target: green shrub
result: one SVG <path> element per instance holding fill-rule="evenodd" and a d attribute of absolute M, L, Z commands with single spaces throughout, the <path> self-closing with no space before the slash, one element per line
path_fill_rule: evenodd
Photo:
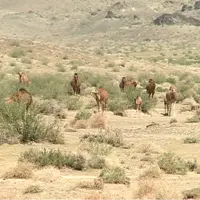
<path fill-rule="evenodd" d="M 199 123 L 200 121 L 200 116 L 198 115 L 194 115 L 194 116 L 186 120 L 188 121 L 185 122 L 190 123 Z"/>
<path fill-rule="evenodd" d="M 76 120 L 88 120 L 90 118 L 91 114 L 91 113 L 85 110 L 82 110 L 78 112 L 77 113 L 75 117 Z"/>
<path fill-rule="evenodd" d="M 19 160 L 28 162 L 33 163 L 41 167 L 52 165 L 58 168 L 69 167 L 76 170 L 81 170 L 85 167 L 86 161 L 86 160 L 82 155 L 78 154 L 74 154 L 68 153 L 70 154 L 65 154 L 58 150 L 51 150 L 47 151 L 45 148 L 43 151 L 39 151 L 31 149 L 27 151 L 26 151 L 22 154 L 21 155 Z"/>
<path fill-rule="evenodd" d="M 130 179 L 127 177 L 126 177 L 124 169 L 123 169 L 119 167 L 108 167 L 103 169 L 102 168 L 101 174 L 100 172 L 99 177 L 103 178 L 104 183 L 119 184 L 130 184 Z"/>
<path fill-rule="evenodd" d="M 101 169 L 105 167 L 106 166 L 106 162 L 104 158 L 97 156 L 92 156 L 88 161 L 88 165 L 90 168 L 97 169 Z"/>
<path fill-rule="evenodd" d="M 182 175 L 186 174 L 188 167 L 187 169 L 187 165 L 186 162 L 182 160 L 178 155 L 177 157 L 174 153 L 168 152 L 170 153 L 165 153 L 160 156 L 158 162 L 158 166 L 159 164 L 160 169 L 164 170 L 167 174 L 178 174 Z"/>
<path fill-rule="evenodd" d="M 56 121 L 46 126 L 43 123 L 43 119 L 38 114 L 35 110 L 29 109 L 25 116 L 25 110 L 24 105 L 17 104 L 13 104 L 8 106 L 2 105 L 0 107 L 0 125 L 3 132 L 5 132 L 5 135 L 10 135 L 10 136 L 18 138 L 21 143 L 26 143 L 30 141 L 39 142 L 43 141 L 47 141 L 53 143 L 64 143 L 64 139 L 62 134 L 60 132 Z"/>
<path fill-rule="evenodd" d="M 10 53 L 9 56 L 13 58 L 19 58 L 25 56 L 25 54 L 24 50 L 20 49 L 22 48 L 15 47 Z"/>

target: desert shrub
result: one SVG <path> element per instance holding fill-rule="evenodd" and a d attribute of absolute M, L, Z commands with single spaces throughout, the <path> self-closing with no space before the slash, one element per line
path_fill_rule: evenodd
<path fill-rule="evenodd" d="M 31 64 L 32 62 L 29 58 L 25 58 L 25 57 L 21 59 L 21 62 L 25 64 Z"/>
<path fill-rule="evenodd" d="M 140 144 L 137 149 L 139 150 L 136 150 L 140 153 L 150 154 L 151 153 L 156 154 L 160 153 L 161 149 L 157 146 L 153 144 L 149 143 L 143 143 L 145 144 Z"/>
<path fill-rule="evenodd" d="M 106 162 L 104 158 L 99 156 L 95 156 L 93 155 L 88 161 L 88 165 L 90 168 L 97 169 L 101 169 L 105 167 L 106 167 Z"/>
<path fill-rule="evenodd" d="M 104 187 L 104 183 L 102 179 L 100 178 L 95 178 L 93 182 L 89 181 L 86 181 L 78 183 L 77 186 L 78 188 L 89 189 L 102 190 Z"/>
<path fill-rule="evenodd" d="M 112 150 L 112 146 L 107 144 L 95 142 L 82 142 L 80 148 L 80 150 L 82 150 L 86 151 L 92 155 L 96 156 L 101 155 L 101 156 L 108 155 L 111 151 Z"/>
<path fill-rule="evenodd" d="M 91 114 L 89 111 L 85 110 L 81 110 L 78 112 L 77 113 L 75 117 L 76 120 L 88 120 L 90 118 Z"/>
<path fill-rule="evenodd" d="M 134 195 L 134 199 L 142 199 L 152 193 L 156 190 L 154 182 L 151 181 L 147 179 L 142 180 L 144 179 L 140 180 L 138 183 L 138 187 L 137 190 Z"/>
<path fill-rule="evenodd" d="M 189 171 L 195 171 L 198 167 L 196 160 L 195 158 L 193 161 L 190 161 L 190 160 L 186 162 L 186 165 Z"/>
<path fill-rule="evenodd" d="M 68 99 L 69 94 L 71 94 L 71 87 L 69 82 L 69 78 L 66 77 L 66 75 L 58 74 L 60 75 L 56 74 L 50 75 L 52 74 L 45 74 L 47 75 L 42 75 L 32 76 L 31 79 L 32 84 L 28 87 L 30 88 L 29 91 L 30 91 L 32 95 L 36 95 L 41 97 L 45 99 L 54 99 L 64 102 Z"/>
<path fill-rule="evenodd" d="M 120 98 L 117 98 L 113 99 L 108 102 L 108 106 L 109 110 L 114 112 L 115 111 L 123 111 L 128 108 L 128 103 L 126 99 L 123 99 L 119 97 Z"/>
<path fill-rule="evenodd" d="M 188 137 L 184 139 L 184 143 L 187 144 L 198 143 L 199 142 L 199 138 L 193 137 Z"/>
<path fill-rule="evenodd" d="M 160 168 L 160 169 L 164 170 L 167 174 L 178 174 L 182 175 L 186 174 L 187 170 L 188 170 L 186 162 L 183 160 L 178 156 L 177 157 L 174 153 L 168 152 L 170 153 L 164 153 L 159 157 L 158 164 Z"/>
<path fill-rule="evenodd" d="M 100 131 L 100 133 L 95 135 L 93 134 L 86 134 L 81 137 L 81 141 L 85 140 L 89 142 L 93 142 L 104 143 L 111 145 L 114 147 L 118 147 L 123 146 L 123 138 L 120 130 L 118 129 L 114 129 L 116 130 L 108 131 L 105 133 L 101 133 Z"/>
<path fill-rule="evenodd" d="M 19 58 L 25 56 L 25 54 L 24 50 L 20 49 L 22 48 L 15 47 L 10 53 L 9 56 L 13 58 Z"/>
<path fill-rule="evenodd" d="M 107 122 L 105 116 L 100 113 L 95 113 L 97 114 L 94 114 L 90 117 L 89 122 L 91 128 L 105 129 L 107 125 Z"/>
<path fill-rule="evenodd" d="M 162 83 L 166 82 L 167 78 L 166 80 L 165 74 L 161 73 L 155 73 L 153 77 L 154 81 L 158 84 L 162 84 Z"/>
<path fill-rule="evenodd" d="M 68 100 L 67 98 L 65 102 L 66 104 L 66 108 L 67 106 L 68 110 L 79 110 L 82 106 L 82 102 L 80 100 L 77 96 L 70 96 L 69 98 L 68 96 Z"/>
<path fill-rule="evenodd" d="M 3 174 L 2 178 L 7 179 L 12 179 L 10 178 L 17 179 L 27 179 L 32 177 L 33 176 L 32 167 L 30 164 L 26 163 L 20 163 L 15 167 L 13 168 L 9 171 L 4 174 Z"/>
<path fill-rule="evenodd" d="M 192 189 L 183 191 L 184 198 L 182 199 L 200 199 L 200 188 L 194 188 Z"/>
<path fill-rule="evenodd" d="M 168 82 L 174 85 L 176 84 L 176 79 L 172 77 L 168 77 L 166 80 L 166 82 Z"/>
<path fill-rule="evenodd" d="M 166 88 L 158 87 L 156 89 L 157 92 L 166 92 L 168 90 Z"/>
<path fill-rule="evenodd" d="M 41 193 L 43 191 L 40 187 L 39 185 L 33 185 L 29 186 L 25 189 L 23 193 L 25 194 L 30 193 Z"/>
<path fill-rule="evenodd" d="M 58 150 L 49 150 L 49 151 L 45 149 L 40 151 L 39 151 L 31 149 L 22 153 L 19 160 L 28 162 L 33 163 L 41 167 L 47 166 L 51 165 L 56 167 L 59 168 L 65 167 L 69 167 L 76 170 L 81 170 L 85 167 L 86 161 L 86 160 L 82 155 L 78 154 L 74 154 L 68 153 L 70 154 L 65 154 Z"/>
<path fill-rule="evenodd" d="M 161 171 L 159 167 L 158 166 L 155 166 L 151 167 L 142 174 L 141 173 L 140 178 L 160 178 L 161 176 Z"/>
<path fill-rule="evenodd" d="M 195 115 L 192 117 L 187 119 L 186 122 L 189 123 L 199 123 L 200 121 L 200 116 L 199 115 Z"/>
<path fill-rule="evenodd" d="M 60 143 L 64 144 L 64 139 L 62 134 L 60 133 L 58 125 L 56 121 L 47 125 L 43 125 L 43 120 L 41 116 L 40 117 L 36 111 L 37 110 L 29 109 L 29 112 L 25 113 L 23 105 L 17 104 L 11 104 L 13 105 L 6 106 L 0 105 L 0 120 L 1 118 L 0 126 L 4 133 L 5 131 L 5 135 L 9 135 L 13 137 L 17 137 L 21 143 L 26 143 L 30 141 L 39 142 L 43 141 L 47 141 L 55 144 Z"/>
<path fill-rule="evenodd" d="M 105 183 L 118 184 L 130 184 L 130 179 L 127 177 L 126 177 L 124 169 L 123 169 L 119 167 L 109 167 L 102 169 L 102 170 L 99 175 L 99 177 L 101 177 Z"/>

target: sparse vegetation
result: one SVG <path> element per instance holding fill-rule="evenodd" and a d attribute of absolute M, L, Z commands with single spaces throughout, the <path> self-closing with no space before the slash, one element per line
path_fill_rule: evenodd
<path fill-rule="evenodd" d="M 70 154 L 72 153 L 66 154 L 63 153 L 59 150 L 49 150 L 49 151 L 45 149 L 40 151 L 38 150 L 31 149 L 21 154 L 21 156 L 19 160 L 24 162 L 24 161 L 28 162 L 33 163 L 41 167 L 47 166 L 51 165 L 60 168 L 65 167 L 69 167 L 76 170 L 83 170 L 86 164 L 86 160 L 82 155 L 78 154 Z"/>
<path fill-rule="evenodd" d="M 99 156 L 95 156 L 93 155 L 88 161 L 88 165 L 90 168 L 97 169 L 101 169 L 105 167 L 106 167 L 106 163 L 105 159 Z"/>
<path fill-rule="evenodd" d="M 159 167 L 157 166 L 153 166 L 151 167 L 142 174 L 141 173 L 140 178 L 160 178 L 161 176 L 161 171 Z"/>
<path fill-rule="evenodd" d="M 164 170 L 167 174 L 178 174 L 182 175 L 186 174 L 186 173 L 188 169 L 186 162 L 183 160 L 178 156 L 173 153 L 169 152 L 170 153 L 164 153 L 159 157 L 158 164 L 160 168 L 160 169 Z"/>
<path fill-rule="evenodd" d="M 104 183 L 102 179 L 101 178 L 97 178 L 96 180 L 95 178 L 93 182 L 88 182 L 90 181 L 86 182 L 87 181 L 81 182 L 78 184 L 77 185 L 78 188 L 88 189 L 99 190 L 103 190 L 104 186 Z"/>
<path fill-rule="evenodd" d="M 123 169 L 119 167 L 106 167 L 108 168 L 104 168 L 101 172 L 99 176 L 99 177 L 103 178 L 104 182 L 106 183 L 119 184 L 130 184 L 130 179 L 127 177 L 126 177 L 124 169 Z"/>
<path fill-rule="evenodd" d="M 100 133 L 96 135 L 90 134 L 86 134 L 81 137 L 81 141 L 84 140 L 88 141 L 89 142 L 94 142 L 105 143 L 113 146 L 114 147 L 119 147 L 123 145 L 123 140 L 122 135 L 120 130 L 116 129 L 116 130 L 109 131 L 103 134 L 104 133 Z"/>
<path fill-rule="evenodd" d="M 29 186 L 25 189 L 23 193 L 25 194 L 30 193 L 41 193 L 43 191 L 39 185 L 32 185 L 30 186 Z"/>
<path fill-rule="evenodd" d="M 188 190 L 183 191 L 184 199 L 199 199 L 200 197 L 200 188 L 196 187 L 198 188 L 195 188 Z"/>
<path fill-rule="evenodd" d="M 81 110 L 78 112 L 77 113 L 75 117 L 76 120 L 82 120 L 80 119 L 87 120 L 91 117 L 91 113 L 86 110 Z"/>
<path fill-rule="evenodd" d="M 11 56 L 9 57 L 15 58 L 19 58 L 25 56 L 25 54 L 24 50 L 23 50 L 20 48 L 17 47 L 15 48 L 11 51 L 9 55 Z"/>
<path fill-rule="evenodd" d="M 36 142 L 47 141 L 55 144 L 60 143 L 64 143 L 63 135 L 60 133 L 57 122 L 49 123 L 49 125 L 45 125 L 44 126 L 42 117 L 38 115 L 38 113 L 34 110 L 29 110 L 29 111 L 25 116 L 25 111 L 23 105 L 15 104 L 7 106 L 2 105 L 0 108 L 1 113 L 0 114 L 1 123 L 0 123 L 2 131 L 4 132 L 5 136 L 10 137 L 14 137 L 18 139 L 21 143 L 26 143 L 32 141 Z"/>
<path fill-rule="evenodd" d="M 190 144 L 197 143 L 199 142 L 199 138 L 193 137 L 188 137 L 184 139 L 184 143 L 186 144 Z"/>
<path fill-rule="evenodd" d="M 33 175 L 33 166 L 27 163 L 20 163 L 15 167 L 13 168 L 9 171 L 4 174 L 3 174 L 2 178 L 5 179 L 27 179 L 32 177 Z"/>

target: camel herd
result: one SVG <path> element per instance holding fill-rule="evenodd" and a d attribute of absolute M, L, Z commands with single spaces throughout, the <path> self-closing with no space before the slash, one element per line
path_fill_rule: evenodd
<path fill-rule="evenodd" d="M 164 100 L 165 115 L 171 116 L 172 112 L 172 110 L 174 111 L 173 115 L 175 115 L 175 104 L 177 100 L 177 95 L 176 88 L 172 86 L 171 86 L 168 91 L 167 90 Z M 7 98 L 7 103 L 9 103 L 16 102 L 21 103 L 21 102 L 26 104 L 26 109 L 27 111 L 33 101 L 32 96 L 26 89 L 22 88 L 21 88 L 13 94 L 8 100 Z M 109 93 L 103 88 L 96 88 L 92 93 L 97 103 L 98 108 L 98 112 L 100 112 L 100 108 L 101 106 L 102 113 L 106 110 L 108 102 L 109 97 Z M 81 82 L 77 73 L 74 73 L 74 75 L 70 83 L 71 86 L 75 95 L 80 95 L 81 91 Z M 124 92 L 125 87 L 135 87 L 137 86 L 137 82 L 133 79 L 129 80 L 125 78 L 127 77 L 122 77 L 120 84 L 119 82 L 119 87 L 122 92 Z M 148 95 L 149 99 L 153 98 L 155 93 L 156 88 L 156 84 L 154 80 L 149 78 L 149 82 L 146 86 L 146 91 Z M 19 82 L 27 85 L 31 84 L 31 82 L 26 74 L 22 72 L 18 72 L 19 78 Z M 138 95 L 133 101 L 135 101 L 136 107 L 136 111 L 141 111 L 141 107 L 143 102 L 142 97 Z"/>

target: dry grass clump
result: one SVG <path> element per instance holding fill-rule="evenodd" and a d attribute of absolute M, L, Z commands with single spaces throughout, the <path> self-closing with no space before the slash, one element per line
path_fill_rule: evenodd
<path fill-rule="evenodd" d="M 23 193 L 25 194 L 30 193 L 41 193 L 43 191 L 39 185 L 32 185 L 30 186 L 29 186 L 25 189 Z"/>
<path fill-rule="evenodd" d="M 28 179 L 32 177 L 33 175 L 33 165 L 28 163 L 20 163 L 15 167 L 13 168 L 9 171 L 4 174 L 3 174 L 2 178 L 5 179 Z"/>
<path fill-rule="evenodd" d="M 148 143 L 146 144 L 142 144 L 139 146 L 138 147 L 138 153 L 145 153 L 146 154 L 147 153 L 158 154 L 162 152 L 161 148 L 160 147 L 153 144 Z"/>
<path fill-rule="evenodd" d="M 60 176 L 60 170 L 59 170 L 56 168 L 52 166 L 47 166 L 49 167 L 46 167 L 36 171 L 33 176 L 33 179 L 36 180 L 46 182 L 53 182 L 57 180 Z"/>
<path fill-rule="evenodd" d="M 143 179 L 144 178 L 160 178 L 162 174 L 162 173 L 159 167 L 157 166 L 152 166 L 142 174 L 138 177 Z"/>
<path fill-rule="evenodd" d="M 161 181 L 159 181 L 155 182 L 154 180 L 150 179 L 143 179 L 138 182 L 138 186 L 136 190 L 134 191 L 133 196 L 134 199 L 182 199 L 182 194 L 181 194 L 175 189 L 173 189 L 173 187 L 165 182 Z"/>
<path fill-rule="evenodd" d="M 92 115 L 89 120 L 89 124 L 91 128 L 101 128 L 106 129 L 107 125 L 107 121 L 105 117 L 106 116 L 104 116 L 100 113 L 96 113 Z"/>
<path fill-rule="evenodd" d="M 107 133 L 101 133 L 101 132 L 98 134 L 86 134 L 81 137 L 81 141 L 85 140 L 89 142 L 105 143 L 110 145 L 114 147 L 119 147 L 124 145 L 123 138 L 122 134 L 120 129 L 116 129 L 112 130 L 109 130 L 105 132 Z"/>
<path fill-rule="evenodd" d="M 86 120 L 76 120 L 71 124 L 73 124 L 72 127 L 76 129 L 87 129 L 88 127 L 88 121 Z"/>
<path fill-rule="evenodd" d="M 103 190 L 104 186 L 104 183 L 102 178 L 98 178 L 94 179 L 91 183 L 91 181 L 87 181 L 81 182 L 77 185 L 77 187 L 85 189 L 99 190 Z"/>
<path fill-rule="evenodd" d="M 113 197 L 109 195 L 105 195 L 97 193 L 96 193 L 89 195 L 85 196 L 85 198 L 83 199 L 88 200 L 103 200 L 114 199 Z M 115 199 L 119 199 L 120 198 L 115 198 Z"/>

